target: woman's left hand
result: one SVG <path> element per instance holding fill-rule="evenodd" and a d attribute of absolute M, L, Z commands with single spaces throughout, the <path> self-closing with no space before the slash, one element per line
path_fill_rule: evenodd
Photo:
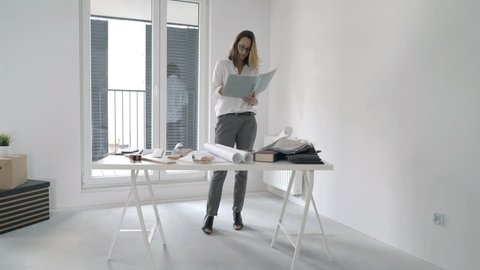
<path fill-rule="evenodd" d="M 248 105 L 253 106 L 258 104 L 258 100 L 256 98 L 254 93 L 253 95 L 248 97 L 244 97 L 243 99 Z"/>

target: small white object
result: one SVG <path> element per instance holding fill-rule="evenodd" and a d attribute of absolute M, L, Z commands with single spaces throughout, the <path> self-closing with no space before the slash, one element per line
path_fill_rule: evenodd
<path fill-rule="evenodd" d="M 177 143 L 173 150 L 172 149 L 172 154 L 174 154 L 183 148 L 184 148 L 184 145 L 181 143 Z"/>
<path fill-rule="evenodd" d="M 163 156 L 164 150 L 163 148 L 154 148 L 153 152 L 152 152 L 151 156 L 157 158 L 161 158 Z"/>

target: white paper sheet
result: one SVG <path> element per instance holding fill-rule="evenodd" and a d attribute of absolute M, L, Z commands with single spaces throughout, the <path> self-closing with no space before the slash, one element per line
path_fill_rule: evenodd
<path fill-rule="evenodd" d="M 292 133 L 293 129 L 291 127 L 287 126 L 274 138 L 273 142 L 274 141 L 277 141 L 282 138 L 288 138 Z"/>

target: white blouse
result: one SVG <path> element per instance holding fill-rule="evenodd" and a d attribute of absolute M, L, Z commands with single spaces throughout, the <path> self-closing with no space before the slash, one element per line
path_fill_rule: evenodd
<path fill-rule="evenodd" d="M 249 105 L 241 98 L 222 96 L 218 91 L 221 87 L 225 85 L 227 79 L 229 74 L 238 74 L 238 69 L 234 65 L 232 61 L 228 59 L 224 59 L 217 62 L 215 66 L 213 78 L 212 83 L 212 100 L 215 107 L 215 112 L 217 117 L 229 113 L 254 112 L 255 114 L 256 111 L 254 107 Z M 258 75 L 258 71 L 251 68 L 245 64 L 240 75 Z"/>

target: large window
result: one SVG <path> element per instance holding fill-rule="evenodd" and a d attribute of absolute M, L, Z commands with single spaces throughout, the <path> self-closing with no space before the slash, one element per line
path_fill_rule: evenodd
<path fill-rule="evenodd" d="M 178 142 L 188 147 L 195 150 L 204 138 L 198 124 L 207 121 L 200 113 L 201 85 L 206 83 L 200 71 L 205 58 L 201 53 L 202 42 L 205 31 L 200 19 L 206 15 L 201 0 L 184 1 L 160 0 L 85 0 L 82 5 L 83 47 L 83 65 L 84 167 L 84 184 L 122 183 L 122 172 L 91 170 L 89 164 L 110 154 L 118 153 L 126 149 L 147 149 L 161 147 L 168 151 L 173 149 Z M 174 172 L 167 173 L 161 179 L 187 179 L 202 177 L 204 173 L 194 172 L 181 174 Z"/>

